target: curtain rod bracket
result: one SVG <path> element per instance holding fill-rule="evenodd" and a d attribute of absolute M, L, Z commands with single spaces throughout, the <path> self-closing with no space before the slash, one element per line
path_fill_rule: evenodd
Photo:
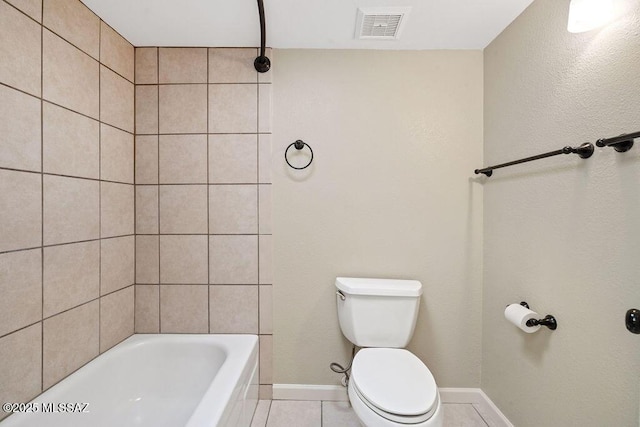
<path fill-rule="evenodd" d="M 624 134 L 620 135 L 616 137 L 608 138 L 601 138 L 596 141 L 596 146 L 601 147 L 613 147 L 615 151 L 620 152 L 625 152 L 632 148 L 634 143 L 634 139 L 640 137 L 640 132 L 634 132 L 636 133 Z"/>

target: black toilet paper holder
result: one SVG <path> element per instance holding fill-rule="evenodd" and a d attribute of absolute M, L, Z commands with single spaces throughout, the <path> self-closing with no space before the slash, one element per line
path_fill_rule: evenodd
<path fill-rule="evenodd" d="M 551 330 L 557 330 L 557 321 L 553 315 L 548 315 L 541 319 L 530 319 L 526 321 L 526 326 L 531 327 L 539 325 L 548 327 Z M 528 309 L 530 308 L 527 302 L 523 301 L 519 303 Z"/>

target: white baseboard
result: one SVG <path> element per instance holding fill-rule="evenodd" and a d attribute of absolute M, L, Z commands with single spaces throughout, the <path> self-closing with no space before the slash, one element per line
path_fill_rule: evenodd
<path fill-rule="evenodd" d="M 440 395 L 442 403 L 452 403 L 473 404 L 474 407 L 491 427 L 514 427 L 500 410 L 482 390 L 478 388 L 439 388 Z M 329 401 L 348 401 L 347 389 L 343 386 L 329 385 L 280 384 L 273 384 L 273 400 L 298 400 Z"/>
<path fill-rule="evenodd" d="M 474 407 L 487 423 L 490 427 L 513 427 L 513 425 L 485 393 L 480 388 L 439 388 L 442 403 L 455 403 L 472 404 Z"/>
<path fill-rule="evenodd" d="M 454 403 L 471 404 L 475 404 L 479 403 L 483 401 L 481 393 L 482 393 L 481 389 L 477 388 L 439 388 L 439 391 L 442 403 Z"/>

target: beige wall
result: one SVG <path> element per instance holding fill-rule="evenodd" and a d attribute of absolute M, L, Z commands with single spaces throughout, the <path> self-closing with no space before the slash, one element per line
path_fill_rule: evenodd
<path fill-rule="evenodd" d="M 157 48 L 137 48 L 136 54 L 136 333 L 247 333 L 260 335 L 262 397 L 270 397 L 271 371 L 271 304 L 270 145 L 270 114 L 271 74 L 259 76 L 253 66 L 257 49 Z"/>
<path fill-rule="evenodd" d="M 562 156 L 498 171 L 484 185 L 484 266 L 482 388 L 516 426 L 638 426 L 640 338 L 624 329 L 624 315 L 627 309 L 640 306 L 639 268 L 640 242 L 640 150 L 637 146 L 625 154 L 609 148 L 598 149 L 590 160 Z M 569 0 L 537 0 L 485 50 L 485 164 L 492 164 L 618 134 L 640 130 L 640 34 L 640 9 L 637 2 L 621 2 L 633 8 L 604 29 L 581 34 L 569 34 L 566 29 Z M 504 305 L 525 300 L 541 314 L 554 313 L 560 325 L 556 331 L 543 330 L 527 336 L 503 319 Z"/>
<path fill-rule="evenodd" d="M 134 48 L 79 2 L 45 0 L 44 5 L 39 1 L 0 1 L 0 165 L 0 402 L 25 402 L 134 332 L 134 189 L 133 158 Z"/>
<path fill-rule="evenodd" d="M 479 387 L 480 377 L 481 256 L 482 188 L 470 182 L 470 172 L 482 162 L 482 51 L 441 51 L 419 52 L 279 50 L 274 52 L 273 216 L 274 232 L 274 383 L 339 384 L 340 376 L 328 370 L 330 361 L 346 363 L 351 349 L 339 330 L 335 305 L 334 277 L 342 275 L 418 279 L 425 285 L 418 324 L 410 347 L 428 364 L 441 386 Z M 309 169 L 299 172 L 287 167 L 283 157 L 286 146 L 300 138 L 313 147 L 315 158 Z"/>

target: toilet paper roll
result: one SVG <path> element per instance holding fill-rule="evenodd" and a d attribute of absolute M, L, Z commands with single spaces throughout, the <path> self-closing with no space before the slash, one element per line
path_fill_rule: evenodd
<path fill-rule="evenodd" d="M 540 318 L 539 314 L 519 304 L 511 304 L 506 307 L 505 312 L 505 318 L 510 322 L 518 327 L 525 332 L 530 333 L 536 332 L 540 329 L 540 325 L 530 327 L 526 325 L 526 322 L 531 319 L 538 319 Z"/>

